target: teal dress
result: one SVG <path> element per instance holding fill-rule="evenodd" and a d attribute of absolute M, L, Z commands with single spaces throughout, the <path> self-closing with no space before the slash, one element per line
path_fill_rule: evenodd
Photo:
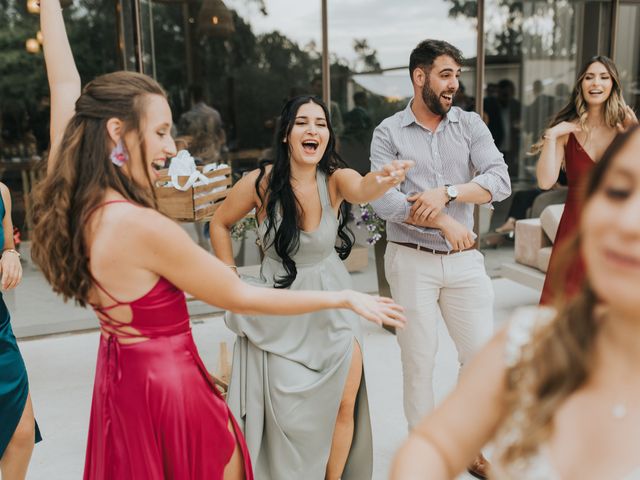
<path fill-rule="evenodd" d="M 0 459 L 4 454 L 5 450 L 9 443 L 24 411 L 29 391 L 27 374 L 23 360 L 10 324 L 10 315 L 0 292 Z M 0 219 L 4 218 L 6 212 L 3 200 L 0 195 Z M 4 231 L 0 222 L 0 249 L 4 244 Z M 42 439 L 36 422 L 35 428 L 36 432 L 35 439 L 36 443 Z"/>

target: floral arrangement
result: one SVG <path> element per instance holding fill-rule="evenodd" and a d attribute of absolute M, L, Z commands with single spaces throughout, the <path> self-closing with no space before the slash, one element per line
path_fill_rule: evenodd
<path fill-rule="evenodd" d="M 360 212 L 359 216 L 354 218 L 357 228 L 365 228 L 369 234 L 369 236 L 366 241 L 369 245 L 373 245 L 382 238 L 382 235 L 385 230 L 385 221 L 377 215 L 370 204 L 359 204 Z"/>
<path fill-rule="evenodd" d="M 231 230 L 231 236 L 233 240 L 241 240 L 245 237 L 246 233 L 252 230 L 256 230 L 258 227 L 256 217 L 253 215 L 248 215 L 234 225 Z"/>

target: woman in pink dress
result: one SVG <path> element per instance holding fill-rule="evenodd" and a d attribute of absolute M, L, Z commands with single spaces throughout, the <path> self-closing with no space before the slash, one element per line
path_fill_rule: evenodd
<path fill-rule="evenodd" d="M 350 308 L 373 322 L 402 326 L 404 321 L 399 307 L 390 300 L 349 291 L 319 292 L 262 289 L 242 283 L 234 271 L 196 245 L 178 224 L 156 212 L 152 184 L 167 159 L 176 153 L 171 135 L 172 117 L 165 93 L 153 79 L 133 72 L 116 72 L 98 77 L 82 89 L 66 34 L 58 0 L 41 0 L 41 24 L 51 96 L 51 146 L 47 175 L 34 192 L 34 233 L 32 255 L 56 293 L 81 305 L 91 305 L 99 318 L 101 331 L 84 476 L 85 480 L 140 479 L 205 480 L 254 478 L 242 433 L 200 359 L 192 337 L 183 290 L 223 309 L 249 314 L 292 315 L 327 308 Z M 387 183 L 394 184 L 403 172 L 388 172 Z"/>
<path fill-rule="evenodd" d="M 598 161 L 617 133 L 636 123 L 637 119 L 632 109 L 624 104 L 617 68 L 611 59 L 604 56 L 596 56 L 586 63 L 579 75 L 569 102 L 553 119 L 540 142 L 533 147 L 532 153 L 540 153 L 536 172 L 540 188 L 548 189 L 557 183 L 561 168 L 566 170 L 568 193 L 564 209 L 556 235 L 540 303 L 551 304 L 557 299 L 562 301 L 571 299 L 581 288 L 584 278 L 584 268 L 582 260 L 578 255 L 562 280 L 562 290 L 558 291 L 550 281 L 558 267 L 560 246 L 575 232 L 582 207 L 582 185 L 594 165 Z"/>

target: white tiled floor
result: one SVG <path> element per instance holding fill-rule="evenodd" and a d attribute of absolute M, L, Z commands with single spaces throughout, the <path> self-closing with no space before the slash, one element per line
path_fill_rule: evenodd
<path fill-rule="evenodd" d="M 19 342 L 29 373 L 34 406 L 45 440 L 36 446 L 28 478 L 33 479 L 63 480 L 81 478 L 83 464 L 98 336 L 96 331 L 91 332 L 47 337 Z M 406 436 L 406 426 L 402 412 L 401 373 L 398 347 L 393 335 L 371 324 L 367 324 L 364 352 L 374 435 L 374 480 L 385 480 L 394 452 Z M 218 346 L 222 340 L 232 345 L 234 335 L 227 330 L 219 315 L 194 322 L 193 330 L 198 347 L 207 367 L 213 371 L 217 370 Z M 538 293 L 504 279 L 494 279 L 494 287 L 498 295 L 495 311 L 497 326 L 503 322 L 515 306 L 537 303 Z M 439 334 L 441 338 L 435 377 L 436 396 L 440 399 L 454 386 L 457 367 L 454 347 L 441 323 Z M 467 474 L 462 479 L 472 479 Z"/>

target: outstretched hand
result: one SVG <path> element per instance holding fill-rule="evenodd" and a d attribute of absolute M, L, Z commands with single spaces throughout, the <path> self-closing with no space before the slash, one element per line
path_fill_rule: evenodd
<path fill-rule="evenodd" d="M 366 294 L 350 290 L 346 290 L 348 307 L 356 313 L 368 320 L 379 325 L 387 325 L 402 329 L 406 323 L 406 318 L 402 313 L 404 309 L 389 298 Z"/>
<path fill-rule="evenodd" d="M 377 177 L 378 183 L 383 183 L 389 186 L 389 187 L 398 185 L 404 181 L 406 177 L 406 171 L 414 166 L 416 162 L 409 160 L 395 160 L 390 163 L 384 165 L 381 171 L 378 172 Z"/>

